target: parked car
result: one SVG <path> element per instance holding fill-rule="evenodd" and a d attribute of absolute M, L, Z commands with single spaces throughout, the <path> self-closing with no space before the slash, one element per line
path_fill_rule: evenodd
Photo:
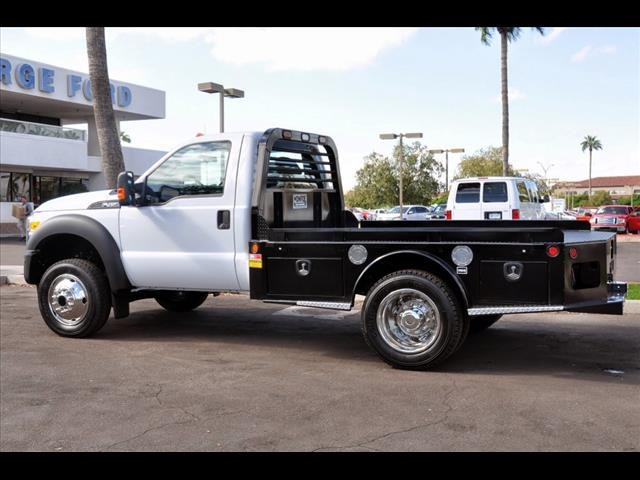
<path fill-rule="evenodd" d="M 628 229 L 627 219 L 633 212 L 633 207 L 622 205 L 608 205 L 599 207 L 595 214 L 592 217 L 590 221 L 592 230 L 614 230 L 620 233 L 627 233 Z"/>
<path fill-rule="evenodd" d="M 543 200 L 539 194 L 535 182 L 529 179 L 517 177 L 475 177 L 456 180 L 452 183 L 447 202 L 446 219 L 451 220 L 541 220 L 545 218 L 542 203 L 549 200 L 547 195 Z"/>
<path fill-rule="evenodd" d="M 404 205 L 402 212 L 402 219 L 407 220 L 428 220 L 430 215 L 428 206 L 419 205 Z M 378 215 L 377 220 L 400 220 L 400 207 L 396 206 L 385 213 Z"/>
<path fill-rule="evenodd" d="M 437 204 L 437 205 L 433 207 L 430 213 L 430 219 L 446 219 L 446 208 L 447 204 Z"/>
<path fill-rule="evenodd" d="M 627 228 L 629 233 L 633 233 L 637 234 L 640 233 L 640 209 L 635 209 L 627 218 Z"/>
<path fill-rule="evenodd" d="M 576 218 L 577 220 L 590 221 L 593 214 L 597 211 L 597 207 L 579 207 L 576 212 L 577 213 Z"/>
<path fill-rule="evenodd" d="M 373 220 L 379 220 L 379 216 L 382 214 L 383 214 L 388 210 L 381 208 L 377 209 L 375 209 L 370 211 L 370 219 Z"/>

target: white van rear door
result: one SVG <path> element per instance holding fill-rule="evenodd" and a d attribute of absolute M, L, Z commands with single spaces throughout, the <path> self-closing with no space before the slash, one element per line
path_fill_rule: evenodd
<path fill-rule="evenodd" d="M 507 182 L 503 181 L 492 181 L 488 180 L 483 182 L 482 189 L 482 219 L 491 220 L 498 220 L 511 219 L 511 215 L 510 208 Z"/>
<path fill-rule="evenodd" d="M 478 181 L 458 182 L 452 209 L 452 220 L 477 220 L 482 219 L 480 200 L 480 182 Z"/>

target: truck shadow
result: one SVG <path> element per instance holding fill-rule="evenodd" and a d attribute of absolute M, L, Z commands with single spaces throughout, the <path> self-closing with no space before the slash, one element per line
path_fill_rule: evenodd
<path fill-rule="evenodd" d="M 640 384 L 640 327 L 587 320 L 583 323 L 563 322 L 561 318 L 530 320 L 520 315 L 507 317 L 486 331 L 469 336 L 462 348 L 442 365 L 432 370 L 444 373 L 467 373 L 497 375 L 546 375 L 604 381 L 622 381 L 635 385 Z M 283 307 L 264 304 L 252 304 L 250 308 L 205 305 L 196 311 L 182 314 L 166 312 L 156 306 L 132 312 L 130 317 L 118 320 L 110 319 L 104 329 L 95 336 L 95 340 L 115 340 L 129 342 L 167 342 L 175 350 L 176 343 L 210 342 L 220 344 L 299 350 L 352 362 L 356 361 L 377 367 L 386 365 L 365 343 L 360 330 L 360 312 L 343 313 L 332 318 L 333 312 L 315 316 L 300 316 L 283 313 Z"/>

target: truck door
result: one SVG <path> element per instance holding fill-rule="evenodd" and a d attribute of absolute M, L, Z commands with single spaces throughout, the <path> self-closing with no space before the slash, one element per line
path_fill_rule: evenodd
<path fill-rule="evenodd" d="M 175 151 L 146 176 L 145 206 L 122 206 L 120 213 L 120 234 L 123 264 L 134 287 L 201 290 L 208 291 L 239 289 L 234 262 L 235 255 L 233 214 L 238 160 L 242 135 L 225 135 L 225 140 L 194 142 Z"/>

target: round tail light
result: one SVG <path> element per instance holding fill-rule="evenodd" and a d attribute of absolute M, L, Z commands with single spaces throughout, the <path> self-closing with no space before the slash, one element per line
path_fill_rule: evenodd
<path fill-rule="evenodd" d="M 560 248 L 556 245 L 551 245 L 549 246 L 548 246 L 546 251 L 548 256 L 554 258 L 558 256 L 560 252 Z"/>
<path fill-rule="evenodd" d="M 576 259 L 578 256 L 578 252 L 576 247 L 570 247 L 569 251 L 569 255 L 571 259 Z"/>

